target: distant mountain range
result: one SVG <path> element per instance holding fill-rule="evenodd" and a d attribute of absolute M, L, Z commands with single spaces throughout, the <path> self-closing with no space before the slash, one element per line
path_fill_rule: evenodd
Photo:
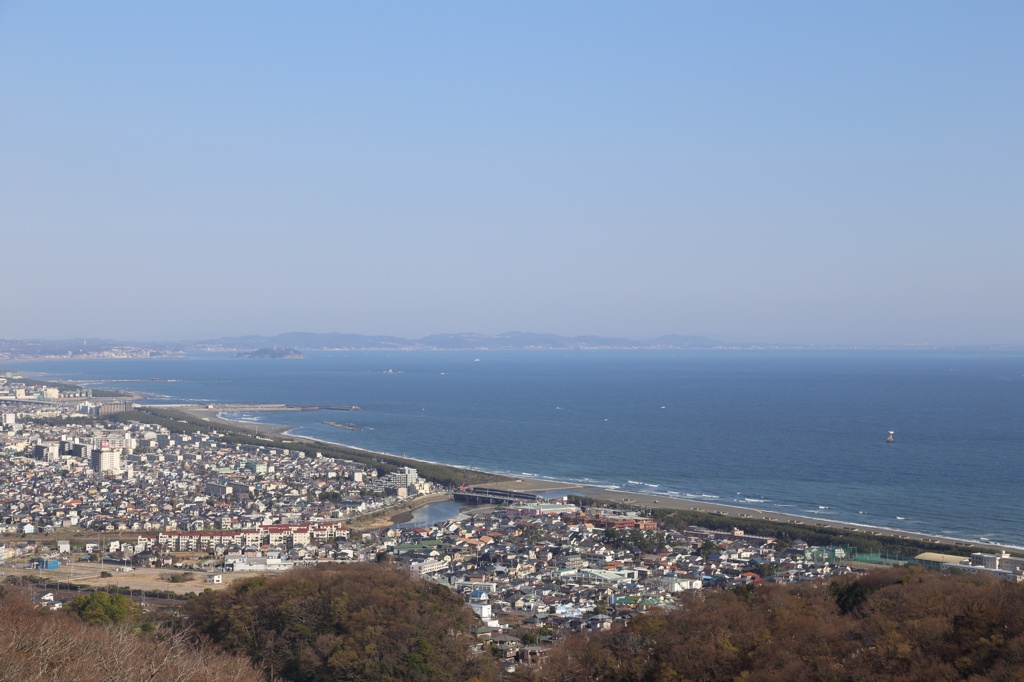
<path fill-rule="evenodd" d="M 568 336 L 522 332 L 511 332 L 495 335 L 469 333 L 432 335 L 416 339 L 356 334 L 291 332 L 272 336 L 254 335 L 192 341 L 157 342 L 119 341 L 108 339 L 23 340 L 0 340 L 0 360 L 39 358 L 137 358 L 179 356 L 207 352 L 230 352 L 249 357 L 301 357 L 301 351 L 330 350 L 495 350 L 671 349 L 760 348 L 789 348 L 930 349 L 940 348 L 936 346 L 831 345 L 767 344 L 729 342 L 702 336 L 670 335 L 644 340 L 595 336 Z M 998 344 L 1000 345 L 946 346 L 941 348 L 979 350 L 1022 350 L 1023 344 Z"/>
<path fill-rule="evenodd" d="M 474 333 L 440 334 L 414 339 L 389 336 L 373 336 L 356 334 L 292 332 L 273 336 L 253 336 L 229 337 L 192 344 L 208 348 L 217 347 L 233 350 L 242 350 L 272 347 L 285 347 L 306 350 L 342 349 L 347 350 L 518 350 L 535 349 L 644 349 L 667 348 L 714 348 L 723 345 L 720 341 L 704 337 L 672 335 L 643 341 L 611 337 L 589 336 L 566 336 L 521 332 L 512 332 L 496 335 L 487 335 Z"/>
<path fill-rule="evenodd" d="M 673 335 L 642 341 L 623 338 L 592 336 L 566 336 L 519 332 L 490 335 L 471 333 L 433 335 L 417 339 L 356 334 L 291 332 L 272 336 L 252 335 L 205 340 L 162 342 L 119 341 L 110 339 L 18 340 L 0 340 L 0 359 L 98 357 L 158 357 L 202 352 L 229 351 L 249 357 L 276 357 L 286 352 L 300 357 L 303 350 L 473 350 L 672 349 L 721 348 L 724 343 L 707 337 Z"/>
<path fill-rule="evenodd" d="M 304 357 L 300 351 L 292 348 L 282 348 L 275 347 L 271 348 L 261 348 L 254 351 L 236 353 L 234 357 L 238 358 L 257 359 L 300 359 Z"/>

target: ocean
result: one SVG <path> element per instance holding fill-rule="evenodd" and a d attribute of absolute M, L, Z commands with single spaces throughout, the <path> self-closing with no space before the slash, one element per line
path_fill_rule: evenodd
<path fill-rule="evenodd" d="M 673 497 L 701 499 L 753 508 L 1024 547 L 1021 500 L 1024 489 L 1024 352 L 696 350 L 692 351 L 585 351 L 309 352 L 302 360 L 244 360 L 216 354 L 177 359 L 121 360 L 70 360 L 6 363 L 11 368 L 100 387 L 154 394 L 153 402 L 275 403 L 361 406 L 360 411 L 266 412 L 226 415 L 234 419 L 291 425 L 295 434 L 421 459 L 523 477 L 542 477 Z M 347 424 L 352 430 L 326 425 L 326 420 Z M 885 443 L 890 430 L 895 432 L 894 444 Z"/>

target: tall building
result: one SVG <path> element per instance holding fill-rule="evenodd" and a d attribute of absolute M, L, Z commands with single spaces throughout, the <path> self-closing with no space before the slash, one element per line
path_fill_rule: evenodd
<path fill-rule="evenodd" d="M 137 445 L 136 440 L 129 435 L 125 433 L 117 431 L 94 431 L 90 443 L 94 449 L 134 450 Z"/>
<path fill-rule="evenodd" d="M 121 455 L 119 451 L 103 450 L 97 449 L 92 451 L 91 456 L 91 468 L 98 473 L 120 473 L 121 467 Z"/>
<path fill-rule="evenodd" d="M 418 479 L 418 473 L 415 468 L 407 467 L 401 467 L 396 471 L 387 476 L 387 482 L 394 485 L 406 487 L 414 485 Z"/>
<path fill-rule="evenodd" d="M 118 401 L 114 402 L 104 403 L 98 406 L 97 411 L 97 416 L 101 418 L 114 414 L 116 414 L 130 411 L 135 407 L 131 401 Z"/>
<path fill-rule="evenodd" d="M 60 444 L 56 442 L 44 442 L 34 446 L 33 454 L 35 459 L 48 462 L 54 462 L 59 459 L 60 451 Z"/>

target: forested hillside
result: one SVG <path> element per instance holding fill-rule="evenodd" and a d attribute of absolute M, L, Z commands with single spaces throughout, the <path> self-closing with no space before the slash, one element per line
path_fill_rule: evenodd
<path fill-rule="evenodd" d="M 74 613 L 54 612 L 37 608 L 24 592 L 8 586 L 0 586 L 0 682 L 75 680 L 81 682 L 257 682 L 265 678 L 244 659 L 219 653 L 189 635 L 172 631 L 148 633 L 139 631 L 132 621 L 133 612 L 114 603 L 126 598 L 97 592 L 98 599 L 83 597 L 75 609 L 86 621 Z"/>
<path fill-rule="evenodd" d="M 639 616 L 609 632 L 573 635 L 553 650 L 546 666 L 531 677 L 535 680 L 690 680 L 694 682 L 827 680 L 848 681 L 1024 680 L 1024 586 L 982 577 L 901 570 L 886 570 L 832 583 L 813 582 L 790 586 L 760 584 L 738 591 L 696 594 L 676 609 Z"/>
<path fill-rule="evenodd" d="M 489 656 L 472 653 L 473 639 L 469 632 L 476 618 L 461 598 L 442 585 L 412 577 L 403 568 L 363 563 L 294 570 L 280 576 L 254 578 L 234 584 L 230 589 L 205 594 L 189 603 L 189 618 L 200 633 L 221 644 L 229 652 L 247 656 L 274 679 L 303 680 L 368 680 L 411 681 L 495 679 L 497 668 Z"/>
<path fill-rule="evenodd" d="M 1024 586 L 987 577 L 891 569 L 839 580 L 787 585 L 759 583 L 738 590 L 687 592 L 676 608 L 648 612 L 601 632 L 580 632 L 555 643 L 541 668 L 524 667 L 502 677 L 486 646 L 477 653 L 469 629 L 477 622 L 460 598 L 443 586 L 416 578 L 393 566 L 349 564 L 249 579 L 188 602 L 188 618 L 173 625 L 139 628 L 138 612 L 103 594 L 84 596 L 62 613 L 37 608 L 21 590 L 0 588 L 0 680 L 160 680 L 250 682 L 266 679 L 300 681 L 355 680 L 512 680 L 516 682 L 683 680 L 702 682 L 833 680 L 837 682 L 967 680 L 1024 681 Z"/>

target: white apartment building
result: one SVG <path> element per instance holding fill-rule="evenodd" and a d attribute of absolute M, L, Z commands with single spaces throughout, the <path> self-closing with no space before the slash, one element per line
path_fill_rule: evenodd
<path fill-rule="evenodd" d="M 120 473 L 121 469 L 121 455 L 119 451 L 97 449 L 92 451 L 90 458 L 91 468 L 98 473 Z"/>

